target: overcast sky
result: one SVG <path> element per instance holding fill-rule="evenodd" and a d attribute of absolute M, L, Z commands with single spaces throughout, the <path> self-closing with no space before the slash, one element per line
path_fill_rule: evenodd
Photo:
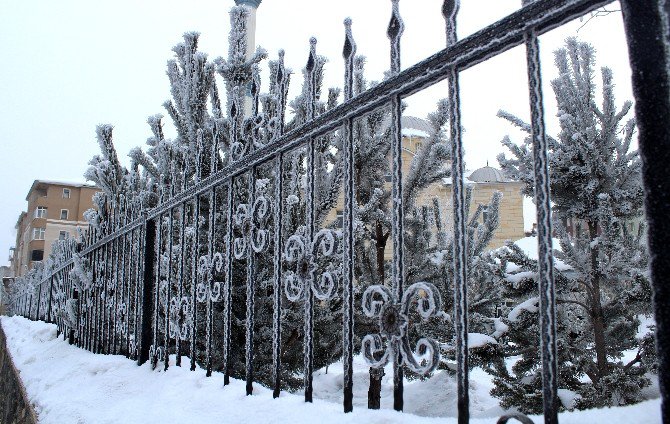
<path fill-rule="evenodd" d="M 0 0 L 0 79 L 1 87 L 0 104 L 0 193 L 4 202 L 0 212 L 0 265 L 6 262 L 9 247 L 15 245 L 15 222 L 26 205 L 25 197 L 34 179 L 81 182 L 89 159 L 99 151 L 94 135 L 97 123 L 114 124 L 114 141 L 120 157 L 127 164 L 127 153 L 133 146 L 143 146 L 150 133 L 145 118 L 163 111 L 161 105 L 170 95 L 165 69 L 173 47 L 187 30 L 201 32 L 200 49 L 212 57 L 226 56 L 231 0 L 118 0 L 112 1 L 58 0 Z M 391 4 L 389 0 L 264 0 L 258 10 L 256 44 L 266 48 L 273 60 L 280 48 L 285 48 L 287 66 L 293 69 L 291 97 L 300 89 L 300 71 L 306 62 L 310 36 L 318 37 L 317 52 L 330 58 L 326 68 L 326 87 L 343 85 L 342 42 L 344 17 L 351 17 L 359 53 L 368 57 L 368 80 L 380 80 L 389 63 L 386 33 Z M 520 136 L 494 114 L 503 108 L 527 119 L 528 107 L 524 49 L 517 48 L 461 74 L 464 137 L 467 167 L 473 169 L 489 163 L 495 166 L 501 138 L 508 133 L 520 141 Z M 620 13 L 614 13 L 588 21 L 574 22 L 541 38 L 548 129 L 553 135 L 556 131 L 554 98 L 548 83 L 555 77 L 552 52 L 569 36 L 575 36 L 596 46 L 598 63 L 614 68 L 618 104 L 631 97 L 630 74 Z M 406 25 L 401 47 L 403 68 L 409 67 L 444 47 L 444 23 L 440 13 L 441 0 L 400 0 L 400 10 Z M 458 25 L 459 38 L 465 37 L 519 8 L 521 0 L 463 0 Z M 407 99 L 407 114 L 423 117 L 447 94 L 443 84 Z"/>

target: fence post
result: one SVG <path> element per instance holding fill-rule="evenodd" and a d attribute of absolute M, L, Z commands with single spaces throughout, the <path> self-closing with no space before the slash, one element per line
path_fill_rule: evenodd
<path fill-rule="evenodd" d="M 659 371 L 659 388 L 663 399 L 661 409 L 663 422 L 670 421 L 670 352 L 670 286 L 665 282 L 670 274 L 670 254 L 667 249 L 670 238 L 670 223 L 667 219 L 667 210 L 670 203 L 670 169 L 667 165 L 670 160 L 670 70 L 668 52 L 668 21 L 670 17 L 670 6 L 668 0 L 622 0 L 621 4 L 631 66 L 636 118 L 639 131 L 638 143 L 642 162 L 642 175 L 645 193 L 644 204 L 648 224 L 647 239 L 650 252 L 650 267 L 653 292 Z"/>
<path fill-rule="evenodd" d="M 35 319 L 36 321 L 39 320 L 40 316 L 41 298 L 42 298 L 41 289 L 41 284 L 39 284 L 37 290 L 37 299 L 36 312 Z"/>
<path fill-rule="evenodd" d="M 145 219 L 144 228 L 144 243 L 143 274 L 142 305 L 138 361 L 138 365 L 144 364 L 149 358 L 149 353 L 152 337 L 152 298 L 154 274 L 155 250 L 155 240 L 156 224 L 154 220 Z"/>
<path fill-rule="evenodd" d="M 49 289 L 48 299 L 47 303 L 47 307 L 46 322 L 51 323 L 52 321 L 51 315 L 52 313 L 52 305 L 53 289 L 54 275 L 52 274 L 50 278 Z"/>
<path fill-rule="evenodd" d="M 81 306 L 79 300 L 79 293 L 75 288 L 73 291 L 73 299 L 77 300 L 77 315 L 76 313 L 77 320 L 76 327 L 68 329 L 68 342 L 71 346 L 75 343 L 75 328 L 79 329 L 79 322 L 81 315 Z M 67 309 L 67 301 L 65 301 L 64 308 Z M 79 336 L 81 337 L 81 333 Z"/>

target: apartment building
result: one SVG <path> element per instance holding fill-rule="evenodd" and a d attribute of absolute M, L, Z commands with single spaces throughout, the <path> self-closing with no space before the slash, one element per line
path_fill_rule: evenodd
<path fill-rule="evenodd" d="M 20 214 L 15 227 L 17 234 L 11 264 L 13 275 L 18 276 L 24 275 L 35 263 L 40 262 L 51 253 L 51 246 L 54 241 L 75 237 L 80 229 L 85 229 L 88 225 L 83 215 L 86 210 L 93 208 L 92 196 L 99 190 L 95 185 L 42 180 L 35 180 L 32 185 L 26 197 L 28 204 L 27 211 Z"/>

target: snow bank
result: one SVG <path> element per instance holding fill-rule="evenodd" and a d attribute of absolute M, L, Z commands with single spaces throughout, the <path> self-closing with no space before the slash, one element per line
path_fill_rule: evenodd
<path fill-rule="evenodd" d="M 538 241 L 538 237 L 525 237 L 514 242 L 530 259 L 537 260 L 538 258 L 538 247 L 537 245 Z M 561 250 L 560 245 L 560 240 L 556 238 L 552 238 L 552 243 L 553 249 Z"/>
<path fill-rule="evenodd" d="M 372 411 L 365 409 L 367 394 L 367 367 L 359 357 L 354 364 L 354 413 L 344 414 L 341 406 L 342 364 L 330 365 L 328 375 L 323 369 L 315 372 L 314 385 L 316 399 L 313 404 L 305 404 L 301 394 L 282 393 L 279 399 L 273 399 L 270 390 L 255 384 L 254 396 L 245 396 L 244 381 L 231 379 L 231 385 L 223 388 L 223 375 L 215 373 L 208 379 L 201 368 L 191 373 L 188 368 L 172 366 L 167 372 L 151 369 L 148 364 L 141 367 L 122 356 L 96 355 L 68 344 L 56 335 L 56 326 L 40 322 L 33 322 L 21 317 L 0 317 L 0 322 L 6 334 L 10 353 L 20 373 L 30 399 L 42 424 L 157 423 L 163 424 L 192 422 L 205 423 L 310 423 L 317 421 L 321 424 L 336 423 L 454 423 L 456 388 L 455 381 L 443 372 L 428 380 L 407 382 L 405 388 L 406 414 L 386 409 Z M 559 418 L 562 424 L 593 422 L 652 424 L 660 422 L 660 400 L 653 400 L 629 407 L 566 413 Z M 481 370 L 471 372 L 471 407 L 473 424 L 492 423 L 502 410 L 488 394 L 492 385 L 489 377 Z M 387 369 L 382 392 L 382 408 L 389 408 L 391 404 L 392 371 Z M 451 418 L 420 417 L 410 413 L 417 413 Z M 534 422 L 541 422 L 540 417 L 533 417 Z"/>
<path fill-rule="evenodd" d="M 511 310 L 508 315 L 508 320 L 511 322 L 515 322 L 522 311 L 527 311 L 532 313 L 537 312 L 538 308 L 539 297 L 532 297 L 518 305 Z"/>
<path fill-rule="evenodd" d="M 490 336 L 480 333 L 468 333 L 468 348 L 477 348 L 486 346 L 488 344 L 498 344 L 497 340 Z"/>

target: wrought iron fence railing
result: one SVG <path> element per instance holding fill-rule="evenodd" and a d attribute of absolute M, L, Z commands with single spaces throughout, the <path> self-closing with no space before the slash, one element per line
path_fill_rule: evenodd
<path fill-rule="evenodd" d="M 469 422 L 466 226 L 463 150 L 460 124 L 459 73 L 521 44 L 526 46 L 535 171 L 539 258 L 539 281 L 544 415 L 545 423 L 558 422 L 555 309 L 549 187 L 538 36 L 611 2 L 607 0 L 557 0 L 525 1 L 522 8 L 461 41 L 456 38 L 457 1 L 445 1 L 442 10 L 446 23 L 446 48 L 412 67 L 400 70 L 400 42 L 404 25 L 395 0 L 388 30 L 390 42 L 390 77 L 377 85 L 354 96 L 355 43 L 350 20 L 345 21 L 344 103 L 317 114 L 316 40 L 312 40 L 305 72 L 305 120 L 300 126 L 285 130 L 286 87 L 290 78 L 281 53 L 270 77 L 276 90 L 271 116 L 260 109 L 260 88 L 255 77 L 249 87 L 250 102 L 233 89 L 229 93 L 229 125 L 230 149 L 223 159 L 215 142 L 209 152 L 199 138 L 194 179 L 160 191 L 158 204 L 150 209 L 121 195 L 111 201 L 104 222 L 89 231 L 79 243 L 69 242 L 36 275 L 37 280 L 12 295 L 11 310 L 28 317 L 57 323 L 60 331 L 80 347 L 99 353 L 118 353 L 168 369 L 171 353 L 179 367 L 185 354 L 194 370 L 198 360 L 210 375 L 216 361 L 228 382 L 239 355 L 243 355 L 247 395 L 252 393 L 257 367 L 271 372 L 275 398 L 283 387 L 282 359 L 288 321 L 282 315 L 289 302 L 303 313 L 303 384 L 306 402 L 312 400 L 315 312 L 325 303 L 336 301 L 341 314 L 341 353 L 344 366 L 343 404 L 345 412 L 352 411 L 355 308 L 380 321 L 379 333 L 363 337 L 361 350 L 377 366 L 393 362 L 395 409 L 403 410 L 403 371 L 424 372 L 435 369 L 439 351 L 433 339 L 409 336 L 400 324 L 415 306 L 423 318 L 440 312 L 439 293 L 428 283 L 406 284 L 401 115 L 401 99 L 446 79 L 448 83 L 448 123 L 452 149 L 454 262 L 454 312 L 459 422 Z M 623 1 L 622 5 L 629 44 L 645 174 L 653 282 L 655 287 L 662 394 L 667 393 L 667 317 L 661 308 L 669 299 L 662 282 L 669 265 L 664 245 L 670 234 L 662 217 L 669 204 L 667 170 L 661 169 L 668 158 L 668 87 L 666 63 L 667 9 L 664 1 Z M 390 207 L 392 251 L 389 286 L 372 285 L 360 295 L 355 270 L 357 196 L 354 137 L 356 121 L 382 108 L 389 116 L 391 175 Z M 344 209 L 341 229 L 317 217 L 323 200 L 314 189 L 327 172 L 316 148 L 322 138 L 331 136 L 342 153 L 341 194 Z M 289 229 L 284 216 L 295 212 L 287 207 L 289 169 L 299 173 L 304 181 L 298 184 L 304 225 Z M 258 292 L 271 294 L 269 330 L 256 323 Z M 272 337 L 271 365 L 257 363 L 258 332 Z M 243 339 L 233 336 L 233 328 L 242 329 Z"/>

